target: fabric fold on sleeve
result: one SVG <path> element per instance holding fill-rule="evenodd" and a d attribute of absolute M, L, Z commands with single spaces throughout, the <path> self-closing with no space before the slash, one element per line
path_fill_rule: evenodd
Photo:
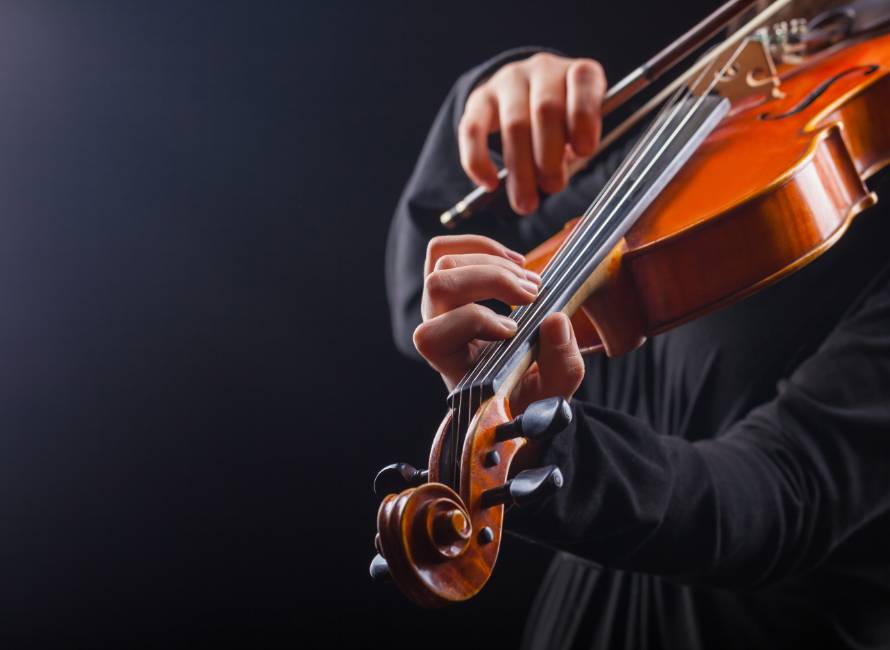
<path fill-rule="evenodd" d="M 776 398 L 750 412 L 718 438 L 692 441 L 660 435 L 637 417 L 575 401 L 575 423 L 555 438 L 545 452 L 540 463 L 559 465 L 566 477 L 565 486 L 551 500 L 533 509 L 510 511 L 507 525 L 523 534 L 610 567 L 676 577 L 683 581 L 752 588 L 800 575 L 821 564 L 837 545 L 890 509 L 890 288 L 886 270 L 865 297 L 840 323 L 817 351 L 779 384 Z"/>

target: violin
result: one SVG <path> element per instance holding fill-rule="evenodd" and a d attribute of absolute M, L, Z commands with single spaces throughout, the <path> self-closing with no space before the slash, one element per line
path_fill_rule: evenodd
<path fill-rule="evenodd" d="M 512 338 L 489 344 L 474 366 L 448 396 L 448 411 L 433 440 L 427 471 L 400 462 L 382 469 L 375 479 L 375 492 L 385 495 L 378 511 L 372 577 L 389 577 L 409 599 L 426 608 L 467 600 L 482 590 L 496 565 L 506 510 L 548 497 L 563 484 L 559 467 L 530 467 L 529 442 L 543 442 L 569 425 L 573 412 L 561 397 L 535 403 L 515 418 L 508 399 L 519 378 L 535 359 L 535 336 L 542 319 L 557 310 L 569 315 L 582 351 L 618 356 L 636 348 L 650 337 L 741 299 L 803 267 L 839 241 L 855 217 L 878 200 L 864 182 L 890 162 L 890 35 L 872 30 L 852 36 L 823 20 L 810 32 L 803 20 L 764 29 L 763 23 L 789 4 L 789 0 L 777 0 L 703 57 L 657 98 L 662 108 L 587 211 L 526 256 L 526 267 L 543 275 L 538 299 L 511 312 L 518 329 Z M 673 45 L 610 92 L 612 104 L 620 104 L 755 3 L 736 0 L 728 2 Z M 453 220 L 482 196 L 478 191 L 443 216 Z"/>

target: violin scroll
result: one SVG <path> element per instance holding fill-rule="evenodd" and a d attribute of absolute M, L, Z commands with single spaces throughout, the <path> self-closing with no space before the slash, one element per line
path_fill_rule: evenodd
<path fill-rule="evenodd" d="M 563 478 L 559 468 L 552 466 L 520 471 L 510 478 L 511 463 L 528 440 L 542 440 L 559 432 L 571 421 L 572 411 L 565 399 L 555 398 L 531 404 L 518 418 L 511 418 L 506 398 L 495 396 L 482 405 L 467 430 L 460 466 L 459 491 L 447 485 L 439 472 L 444 434 L 452 423 L 450 414 L 443 422 L 433 446 L 428 475 L 401 462 L 388 466 L 378 474 L 377 488 L 427 477 L 429 482 L 407 487 L 384 498 L 378 510 L 376 546 L 379 555 L 371 562 L 370 573 L 376 579 L 391 578 L 403 593 L 420 606 L 432 608 L 469 599 L 481 590 L 491 575 L 498 553 L 505 506 L 521 506 L 547 498 L 562 486 Z"/>
<path fill-rule="evenodd" d="M 442 483 L 427 483 L 416 488 L 410 488 L 398 494 L 390 494 L 382 502 L 378 512 L 378 549 L 388 565 L 388 572 L 403 593 L 420 605 L 429 608 L 464 599 L 461 595 L 468 584 L 486 580 L 480 574 L 481 563 L 470 561 L 468 575 L 462 575 L 461 566 L 467 562 L 448 563 L 466 554 L 471 542 L 472 530 L 471 517 L 458 494 Z"/>

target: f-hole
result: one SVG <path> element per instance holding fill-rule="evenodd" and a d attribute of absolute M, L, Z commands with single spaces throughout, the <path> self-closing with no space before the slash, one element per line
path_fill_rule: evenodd
<path fill-rule="evenodd" d="M 873 64 L 869 65 L 861 65 L 850 68 L 837 74 L 823 82 L 813 90 L 796 105 L 786 112 L 774 115 L 767 112 L 760 115 L 760 119 L 765 120 L 777 120 L 787 118 L 803 111 L 825 93 L 829 87 L 840 79 L 850 74 L 861 72 L 864 76 L 874 73 L 880 66 Z"/>

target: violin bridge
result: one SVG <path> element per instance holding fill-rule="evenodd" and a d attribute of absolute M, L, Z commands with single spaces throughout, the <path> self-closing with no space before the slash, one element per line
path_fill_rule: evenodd
<path fill-rule="evenodd" d="M 740 50 L 728 52 L 717 58 L 712 65 L 713 72 L 691 89 L 694 95 L 697 90 L 707 88 L 715 81 L 714 89 L 717 93 L 733 102 L 759 96 L 762 102 L 781 98 L 785 95 L 780 88 L 780 81 L 773 58 L 768 47 L 761 39 L 749 38 Z"/>

